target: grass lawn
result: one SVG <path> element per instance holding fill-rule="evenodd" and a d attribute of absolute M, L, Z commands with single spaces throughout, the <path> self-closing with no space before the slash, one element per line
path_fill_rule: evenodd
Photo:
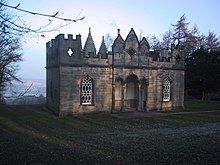
<path fill-rule="evenodd" d="M 24 106 L 8 107 L 0 105 L 0 164 L 172 164 L 220 164 L 220 111 L 206 112 L 202 111 L 220 110 L 220 102 L 186 101 L 186 111 L 195 111 L 202 110 L 198 113 L 186 114 L 171 114 L 153 117 L 127 118 L 117 118 L 110 114 L 90 114 L 71 117 L 58 117 L 45 110 L 43 106 Z"/>
<path fill-rule="evenodd" d="M 188 100 L 186 101 L 185 102 L 185 110 L 188 111 L 205 111 L 220 110 L 220 101 L 209 101 L 193 100 Z"/>

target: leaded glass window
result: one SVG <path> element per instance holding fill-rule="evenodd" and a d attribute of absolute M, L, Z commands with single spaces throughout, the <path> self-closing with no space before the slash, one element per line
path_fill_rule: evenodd
<path fill-rule="evenodd" d="M 94 90 L 93 87 L 94 89 L 93 79 L 91 77 L 87 76 L 86 77 L 82 79 L 81 86 L 81 104 L 84 105 L 89 105 L 93 104 L 93 94 Z"/>
<path fill-rule="evenodd" d="M 170 82 L 167 78 L 163 83 L 163 101 L 170 101 Z"/>

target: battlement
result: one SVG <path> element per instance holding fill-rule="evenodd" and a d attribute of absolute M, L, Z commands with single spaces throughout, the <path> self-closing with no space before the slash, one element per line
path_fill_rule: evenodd
<path fill-rule="evenodd" d="M 98 51 L 95 46 L 90 28 L 85 44 L 82 48 L 81 35 L 78 35 L 74 38 L 72 34 L 65 35 L 60 34 L 46 44 L 46 63 L 47 97 L 47 106 L 57 114 L 63 115 L 68 114 L 72 114 L 101 111 L 121 112 L 160 110 L 166 110 L 178 107 L 183 107 L 184 93 L 184 52 L 182 46 L 172 44 L 169 48 L 161 49 L 152 49 L 150 45 L 144 36 L 140 42 L 137 36 L 133 28 L 132 28 L 124 40 L 120 34 L 120 30 L 118 30 L 118 35 L 114 41 L 112 46 L 112 50 L 108 51 L 103 36 L 101 44 Z"/>
<path fill-rule="evenodd" d="M 81 36 L 80 34 L 75 36 L 77 37 L 75 38 L 74 39 L 72 34 L 68 34 L 66 38 L 65 34 L 60 34 L 56 36 L 54 40 L 53 38 L 52 40 L 47 42 L 46 45 L 47 48 L 53 47 L 57 44 L 55 43 L 62 43 L 68 41 L 76 41 L 81 42 Z"/>
<path fill-rule="evenodd" d="M 140 42 L 135 33 L 133 27 L 125 39 L 125 40 L 121 37 L 120 32 L 114 41 L 112 47 L 112 51 L 108 51 L 105 42 L 104 37 L 102 38 L 102 42 L 100 47 L 98 51 L 96 50 L 95 45 L 92 38 L 91 29 L 89 29 L 89 33 L 86 41 L 83 48 L 81 42 L 81 34 L 78 35 L 74 38 L 72 34 L 64 35 L 65 34 L 60 34 L 46 44 L 47 54 L 49 61 L 48 65 L 62 65 L 66 64 L 71 65 L 91 65 L 108 66 L 114 64 L 115 66 L 146 67 L 153 67 L 155 68 L 164 65 L 164 67 L 169 68 L 175 67 L 178 68 L 184 68 L 184 62 L 183 47 L 180 45 L 171 44 L 169 48 L 163 48 L 156 50 L 151 51 L 148 41 L 144 36 Z"/>

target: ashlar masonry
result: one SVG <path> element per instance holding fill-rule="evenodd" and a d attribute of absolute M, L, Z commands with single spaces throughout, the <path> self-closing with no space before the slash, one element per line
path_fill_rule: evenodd
<path fill-rule="evenodd" d="M 171 110 L 175 108 L 184 106 L 184 55 L 180 45 L 171 45 L 171 47 L 158 50 L 151 50 L 147 39 L 144 37 L 139 41 L 133 27 L 124 40 L 119 31 L 117 37 L 114 41 L 112 47 L 112 51 L 107 51 L 106 45 L 103 37 L 101 45 L 97 52 L 90 29 L 84 46 L 82 48 L 81 35 L 76 35 L 75 39 L 72 35 L 68 35 L 68 39 L 64 37 L 64 34 L 60 34 L 46 44 L 46 80 L 47 106 L 58 115 L 67 115 L 92 112 L 119 112 L 142 111 L 160 111 Z"/>

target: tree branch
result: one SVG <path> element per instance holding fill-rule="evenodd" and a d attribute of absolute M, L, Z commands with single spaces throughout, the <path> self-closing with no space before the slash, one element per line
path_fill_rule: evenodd
<path fill-rule="evenodd" d="M 44 37 L 44 34 L 42 33 L 48 33 L 54 31 L 58 31 L 62 28 L 76 22 L 84 19 L 85 17 L 78 18 L 81 13 L 82 12 L 80 12 L 75 19 L 72 19 L 61 17 L 62 14 L 59 14 L 59 11 L 54 14 L 47 14 L 29 11 L 30 10 L 25 10 L 21 8 L 19 8 L 20 4 L 13 6 L 6 4 L 0 0 L 0 8 L 3 6 L 7 8 L 13 9 L 16 10 L 33 15 L 45 17 L 49 18 L 49 22 L 44 25 L 37 28 L 32 28 L 31 26 L 27 26 L 23 20 L 18 16 L 17 15 L 13 16 L 10 17 L 9 15 L 5 14 L 0 14 L 0 35 L 3 34 L 7 34 L 18 36 L 23 36 L 25 33 L 25 36 L 37 37 L 41 36 Z M 57 20 L 61 21 L 57 24 L 53 23 Z M 16 19 L 14 18 L 18 18 L 18 20 L 22 23 L 20 24 Z"/>
<path fill-rule="evenodd" d="M 82 20 L 86 17 L 84 17 L 77 19 L 72 19 L 60 17 L 58 15 L 59 11 L 58 11 L 54 14 L 53 15 L 49 14 L 40 13 L 36 12 L 31 12 L 33 11 L 25 10 L 17 7 L 21 6 L 20 5 L 20 2 L 17 6 L 13 6 L 5 4 L 1 2 L 0 1 L 0 5 L 13 9 L 26 13 L 30 14 L 35 15 L 46 17 L 49 17 L 58 19 L 64 21 L 72 22 L 76 22 L 80 20 Z"/>

